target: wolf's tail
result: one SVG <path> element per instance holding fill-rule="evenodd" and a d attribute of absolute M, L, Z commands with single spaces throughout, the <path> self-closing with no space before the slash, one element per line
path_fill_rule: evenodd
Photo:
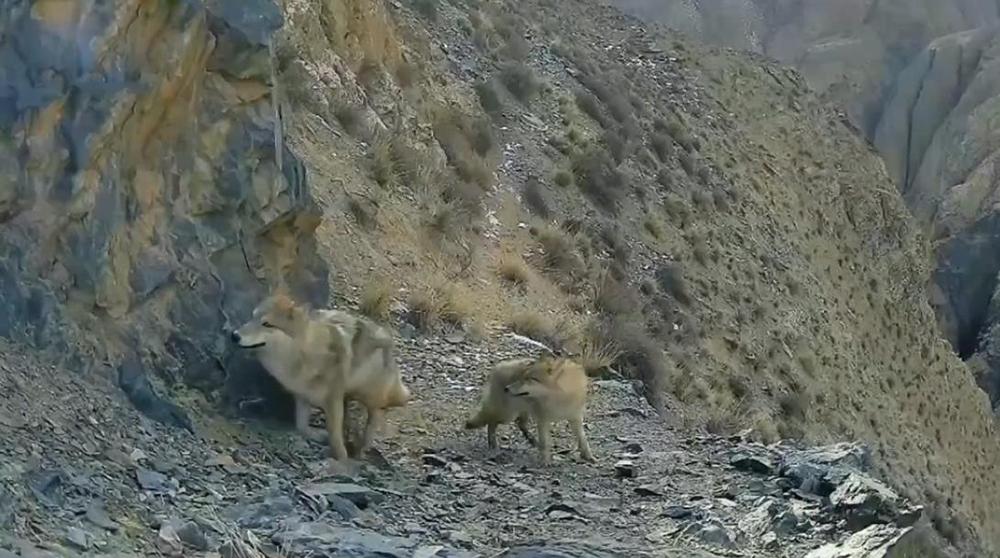
<path fill-rule="evenodd" d="M 404 406 L 411 400 L 412 395 L 409 389 L 401 382 L 397 382 L 393 387 L 389 395 L 389 406 Z"/>

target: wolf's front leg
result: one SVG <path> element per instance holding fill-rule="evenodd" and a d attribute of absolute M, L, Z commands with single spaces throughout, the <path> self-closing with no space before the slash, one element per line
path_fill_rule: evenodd
<path fill-rule="evenodd" d="M 330 445 L 331 452 L 334 459 L 341 461 L 348 459 L 348 452 L 345 445 L 344 426 L 345 399 L 342 393 L 334 392 L 329 395 L 327 405 L 325 410 L 326 414 L 326 422 Z"/>
<path fill-rule="evenodd" d="M 364 453 L 370 446 L 374 438 L 381 428 L 384 421 L 385 412 L 383 409 L 367 408 L 367 420 L 363 436 L 359 446 L 355 450 L 356 456 L 360 458 L 364 457 Z"/>
<path fill-rule="evenodd" d="M 552 460 L 551 451 L 551 444 L 550 431 L 551 425 L 549 421 L 541 417 L 535 417 L 536 423 L 538 448 L 540 452 L 542 464 L 546 466 L 551 465 Z"/>
<path fill-rule="evenodd" d="M 575 437 L 577 441 L 578 449 L 582 458 L 586 461 L 594 463 L 595 459 L 589 445 L 584 428 L 582 416 L 571 419 L 570 423 Z"/>
<path fill-rule="evenodd" d="M 315 442 L 322 443 L 327 440 L 327 433 L 321 429 L 310 426 L 310 418 L 312 405 L 299 397 L 295 397 L 295 422 L 297 430 L 307 439 Z"/>

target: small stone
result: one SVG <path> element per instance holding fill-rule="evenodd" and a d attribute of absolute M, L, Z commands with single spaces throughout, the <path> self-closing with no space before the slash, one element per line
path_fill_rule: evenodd
<path fill-rule="evenodd" d="M 91 546 L 89 534 L 82 530 L 74 527 L 72 527 L 67 530 L 65 541 L 72 546 L 80 550 L 87 550 Z"/>
<path fill-rule="evenodd" d="M 424 464 L 433 466 L 438 467 L 443 467 L 447 466 L 449 462 L 444 458 L 432 453 L 427 453 L 422 456 L 422 460 Z"/>
<path fill-rule="evenodd" d="M 26 422 L 23 416 L 19 416 L 5 410 L 0 410 L 0 425 L 4 426 L 11 429 L 19 429 L 25 426 Z"/>
<path fill-rule="evenodd" d="M 626 452 L 633 454 L 638 454 L 643 452 L 644 450 L 643 446 L 637 442 L 631 442 L 626 444 L 624 448 Z"/>
<path fill-rule="evenodd" d="M 184 544 L 196 550 L 203 551 L 207 551 L 210 546 L 209 542 L 202 528 L 196 523 L 192 521 L 188 521 L 175 530 L 180 541 Z"/>
<path fill-rule="evenodd" d="M 618 478 L 635 478 L 637 475 L 637 468 L 634 462 L 630 460 L 620 460 L 614 464 L 615 476 Z"/>
<path fill-rule="evenodd" d="M 136 478 L 140 487 L 151 492 L 167 492 L 169 489 L 169 481 L 167 476 L 159 472 L 143 468 L 136 470 Z"/>
<path fill-rule="evenodd" d="M 460 530 L 447 531 L 446 535 L 447 539 L 452 542 L 464 546 L 471 546 L 474 542 L 472 537 L 467 532 Z"/>
<path fill-rule="evenodd" d="M 763 547 L 768 550 L 775 550 L 779 547 L 779 543 L 778 536 L 773 532 L 767 532 L 760 538 L 760 542 Z"/>
<path fill-rule="evenodd" d="M 771 474 L 774 470 L 774 465 L 767 459 L 745 453 L 737 453 L 730 458 L 730 464 L 738 470 L 765 475 Z"/>
<path fill-rule="evenodd" d="M 705 543 L 727 548 L 732 547 L 733 543 L 732 538 L 724 526 L 717 520 L 714 519 L 691 524 L 683 532 L 698 539 Z"/>
<path fill-rule="evenodd" d="M 653 497 L 662 496 L 662 494 L 656 486 L 647 484 L 645 485 L 641 485 L 635 488 L 634 492 L 640 496 L 649 497 Z"/>
<path fill-rule="evenodd" d="M 688 518 L 693 515 L 692 509 L 688 507 L 679 505 L 671 505 L 664 508 L 660 515 L 677 520 Z"/>
<path fill-rule="evenodd" d="M 377 504 L 385 499 L 383 495 L 365 487 L 352 483 L 328 482 L 315 483 L 302 488 L 303 492 L 311 496 L 319 496 L 326 497 L 333 495 L 347 499 L 363 510 L 367 508 L 370 504 Z"/>
<path fill-rule="evenodd" d="M 88 507 L 85 513 L 86 519 L 95 525 L 111 532 L 116 532 L 119 528 L 118 524 L 108 515 L 103 505 L 98 502 L 93 502 Z"/>
<path fill-rule="evenodd" d="M 346 498 L 336 495 L 327 495 L 326 499 L 329 505 L 330 509 L 337 513 L 344 521 L 350 521 L 360 516 L 361 512 L 358 506 Z"/>

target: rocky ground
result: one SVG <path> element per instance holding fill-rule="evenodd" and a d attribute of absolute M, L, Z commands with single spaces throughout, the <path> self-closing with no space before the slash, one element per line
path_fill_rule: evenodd
<path fill-rule="evenodd" d="M 768 447 L 744 441 L 680 431 L 650 408 L 628 381 L 613 378 L 594 381 L 587 429 L 598 461 L 591 465 L 578 460 L 567 432 L 557 431 L 555 464 L 546 469 L 512 427 L 502 430 L 500 451 L 487 450 L 484 431 L 468 432 L 460 427 L 477 399 L 483 372 L 497 359 L 538 350 L 514 337 L 504 338 L 499 347 L 451 336 L 402 340 L 404 374 L 417 399 L 409 406 L 391 414 L 386 431 L 364 463 L 332 475 L 321 446 L 307 444 L 289 429 L 256 422 L 240 423 L 205 412 L 196 415 L 194 434 L 152 423 L 133 410 L 106 378 L 76 376 L 19 353 L 18 347 L 0 346 L 0 457 L 0 557 L 167 555 L 172 556 L 384 556 L 424 558 L 454 556 L 602 556 L 647 554 L 658 556 L 883 556 L 873 552 L 924 542 L 920 512 L 863 472 L 870 465 L 865 449 L 848 443 L 810 451 L 781 443 Z M 863 539 L 870 550 L 847 550 L 834 544 L 859 530 L 852 545 Z M 208 409 L 193 397 L 189 405 Z"/>

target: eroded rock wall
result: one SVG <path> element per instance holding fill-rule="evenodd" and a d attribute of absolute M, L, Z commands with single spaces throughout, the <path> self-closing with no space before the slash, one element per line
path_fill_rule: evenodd
<path fill-rule="evenodd" d="M 263 397 L 271 391 L 262 372 L 228 347 L 226 334 L 272 285 L 285 284 L 302 297 L 321 303 L 327 299 L 326 271 L 311 235 L 320 218 L 310 198 L 303 166 L 284 145 L 278 105 L 273 100 L 271 34 L 283 24 L 280 10 L 268 0 L 13 1 L 0 10 L 0 212 L 0 335 L 58 351 L 76 367 L 112 366 L 118 369 L 120 384 L 141 408 L 162 420 L 184 423 L 179 412 L 150 392 L 150 377 L 194 385 L 238 403 Z"/>

